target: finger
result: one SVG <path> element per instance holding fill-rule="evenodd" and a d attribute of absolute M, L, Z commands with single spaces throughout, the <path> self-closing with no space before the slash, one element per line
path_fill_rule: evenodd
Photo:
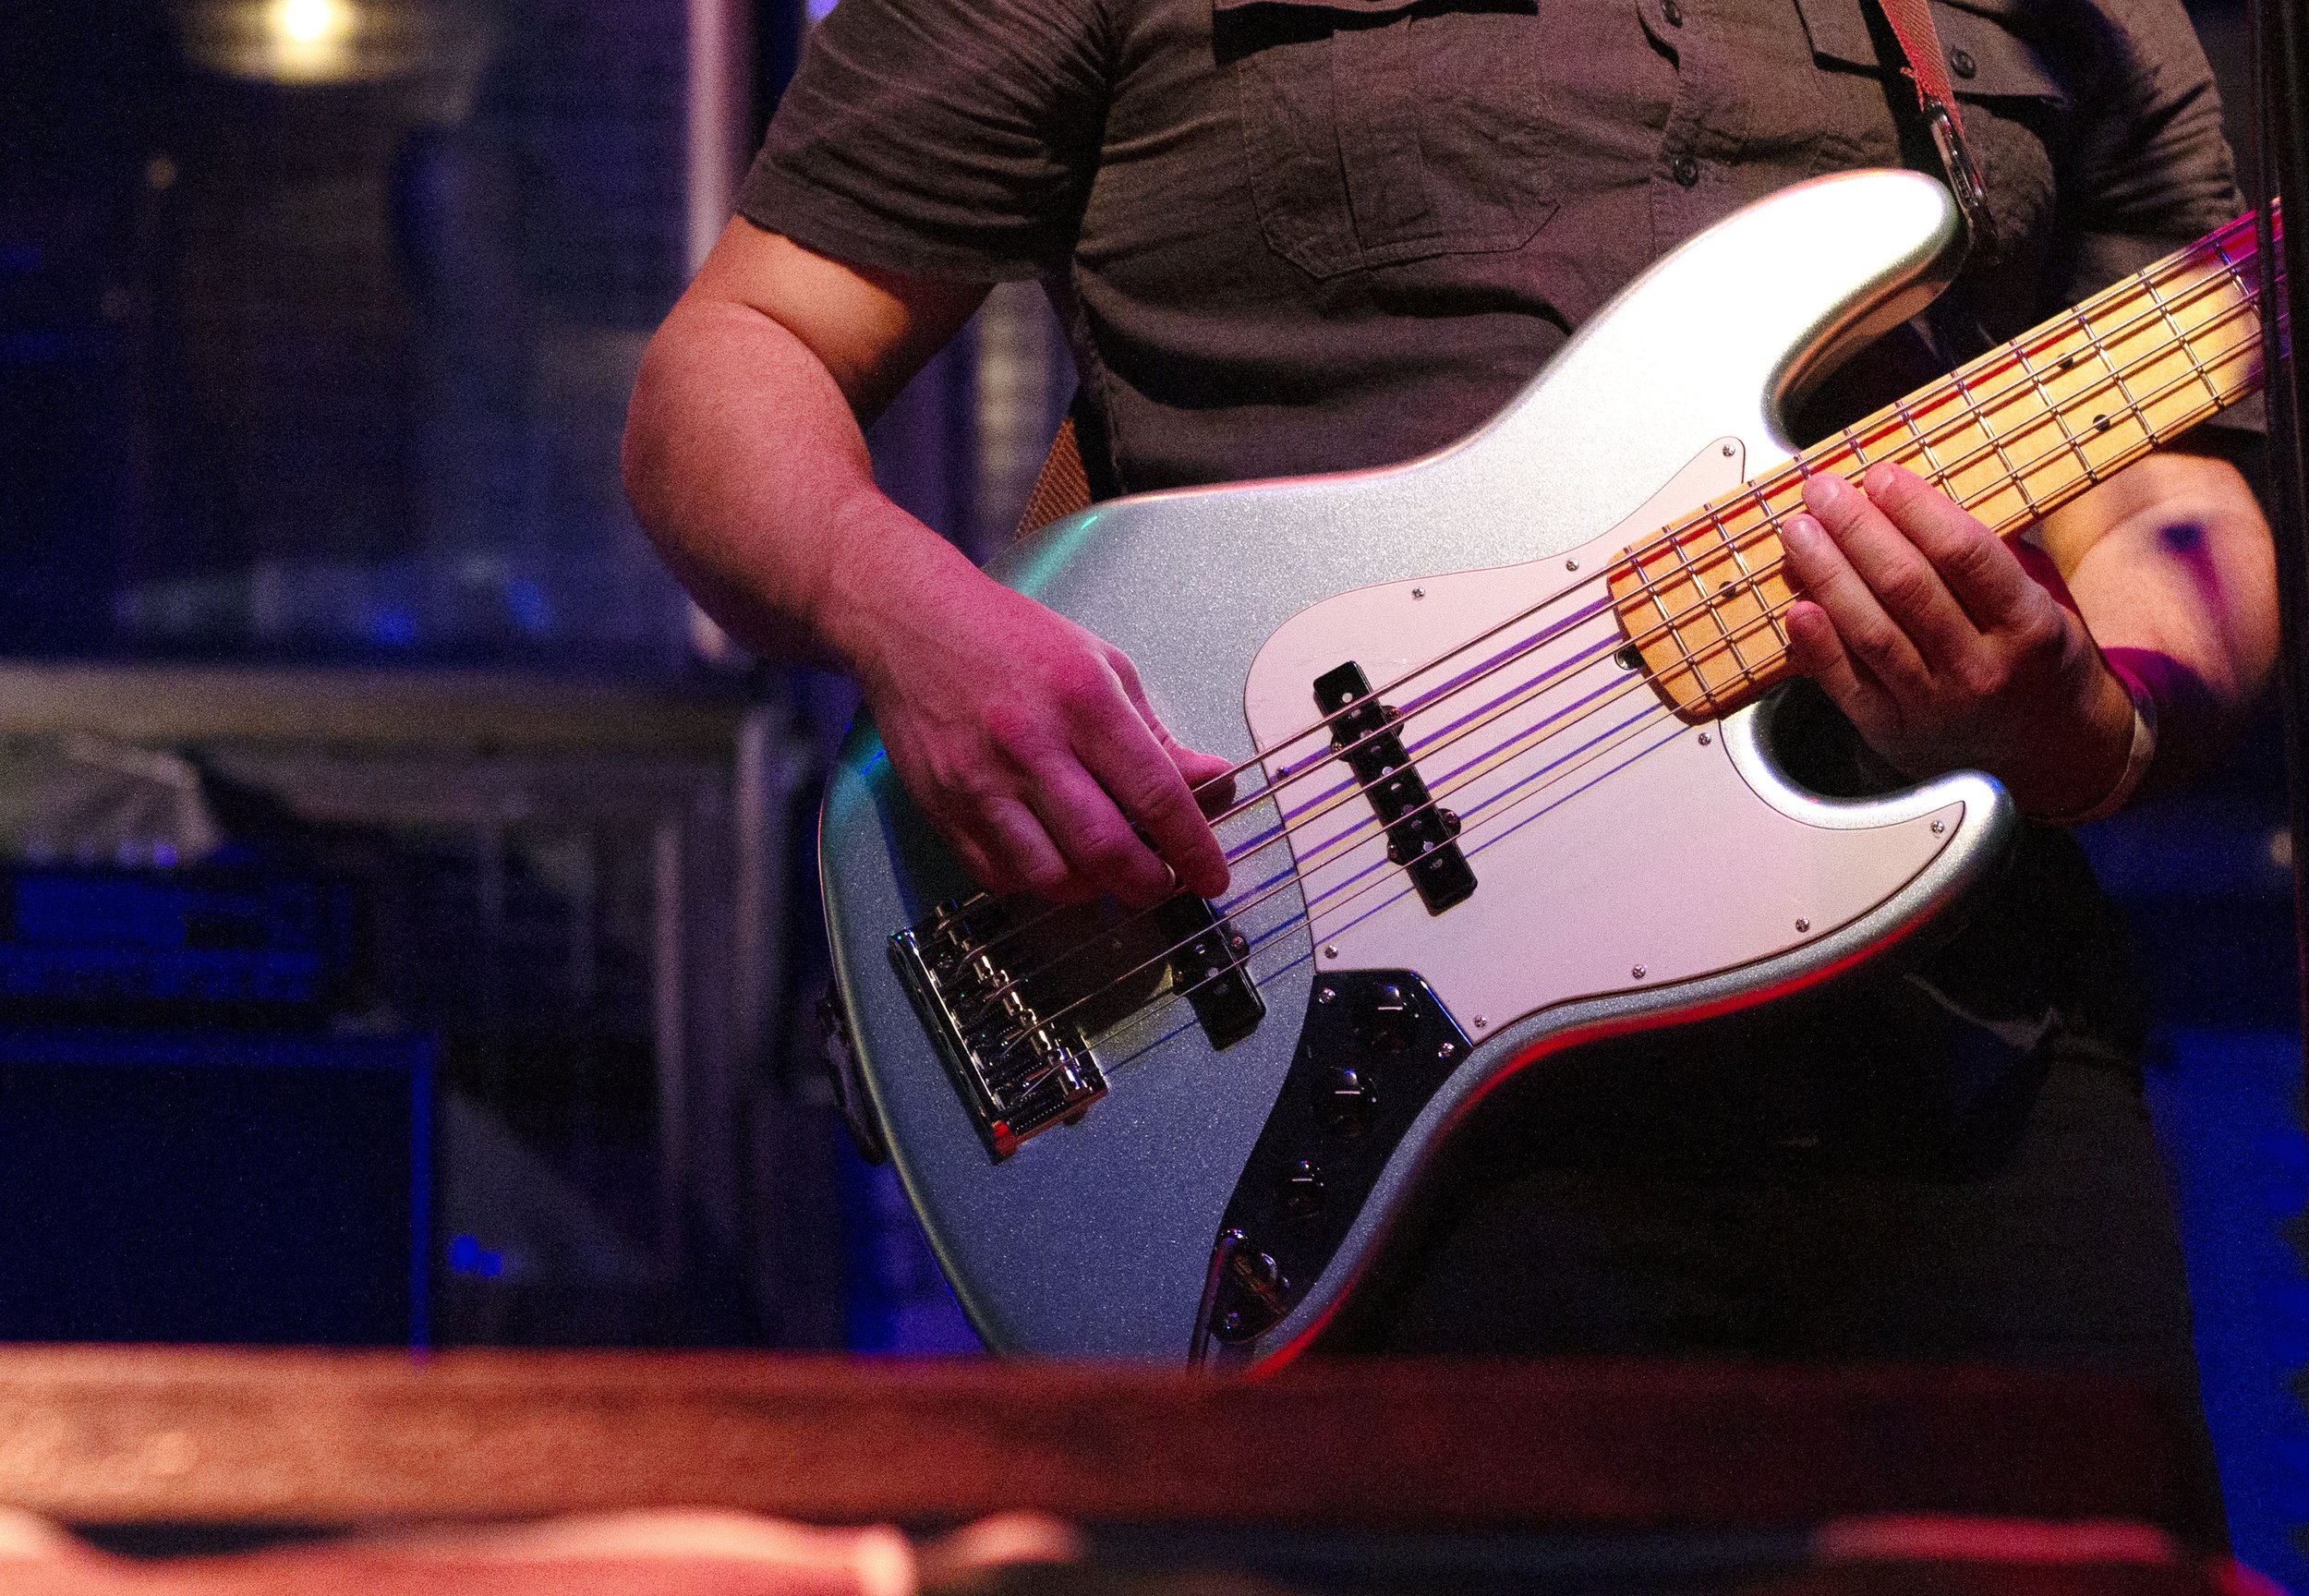
<path fill-rule="evenodd" d="M 1234 767 L 1222 757 L 1195 750 L 1177 742 L 1166 730 L 1157 732 L 1204 816 L 1213 817 L 1233 804 L 1237 788 Z"/>
<path fill-rule="evenodd" d="M 1068 760 L 1039 770 L 1032 802 L 1042 825 L 1067 861 L 1072 875 L 1091 890 L 1107 892 L 1133 907 L 1153 904 L 1172 894 L 1178 879 L 1171 867 L 1140 836 L 1103 784 L 1081 766 Z"/>
<path fill-rule="evenodd" d="M 1226 888 L 1229 874 L 1223 852 L 1204 816 L 1203 799 L 1193 789 L 1182 756 L 1207 762 L 1201 772 L 1205 780 L 1230 768 L 1225 763 L 1185 748 L 1173 738 L 1149 704 L 1134 667 L 1119 650 L 1108 651 L 1130 713 L 1130 718 L 1097 716 L 1077 728 L 1075 751 L 1133 824 L 1142 828 L 1188 889 L 1203 898 L 1217 897 Z"/>
<path fill-rule="evenodd" d="M 1799 598 L 1785 611 L 1783 622 L 1789 637 L 1791 659 L 1799 671 L 1816 680 L 1833 703 L 1867 738 L 1898 727 L 1897 707 L 1883 689 L 1863 673 L 1849 655 L 1827 613 L 1816 603 Z"/>
<path fill-rule="evenodd" d="M 987 797 L 949 832 L 967 869 L 997 896 L 1023 891 L 1060 901 L 1078 901 L 1093 895 L 1089 885 L 1076 879 L 1041 820 L 1023 802 L 1009 797 Z"/>
<path fill-rule="evenodd" d="M 1203 813 L 1209 816 L 1232 804 L 1236 789 L 1233 765 L 1223 758 L 1191 748 L 1178 740 L 1151 705 L 1135 667 L 1125 653 L 1109 646 L 1107 653 L 1129 702 L 1171 758 Z"/>
<path fill-rule="evenodd" d="M 1930 689 L 1930 674 L 1916 647 L 1817 519 L 1800 512 L 1786 518 L 1783 526 L 1783 540 L 1791 571 L 1796 576 L 1806 597 L 1824 613 L 1837 634 L 1843 649 L 1898 699 L 1921 695 Z"/>
<path fill-rule="evenodd" d="M 1863 493 L 1832 474 L 1808 477 L 1804 489 L 1807 506 L 1824 526 L 1885 612 L 1905 635 L 1929 671 L 1966 656 L 1978 647 L 1980 631 L 1958 603 L 1924 553 Z M 1847 644 L 1858 642 L 1847 633 Z"/>
<path fill-rule="evenodd" d="M 1967 614 L 1983 630 L 2006 630 L 2034 617 L 2044 597 L 2013 551 L 1983 523 L 1912 471 L 1886 461 L 1870 469 L 1865 480 L 1868 498 L 1925 554 Z"/>

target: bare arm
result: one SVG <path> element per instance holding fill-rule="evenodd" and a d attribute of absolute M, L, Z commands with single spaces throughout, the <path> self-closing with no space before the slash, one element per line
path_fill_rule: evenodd
<path fill-rule="evenodd" d="M 872 273 L 835 262 L 743 222 L 732 222 L 649 345 L 633 394 L 623 457 L 626 489 L 644 524 L 698 600 L 735 636 L 770 656 L 849 667 L 874 589 L 858 568 L 895 563 L 959 579 L 967 559 L 876 490 L 862 430 L 931 355 L 968 320 L 985 296 L 984 287 Z"/>
<path fill-rule="evenodd" d="M 2150 456 L 2045 520 L 2037 538 L 2058 566 L 2101 649 L 2140 679 L 2158 701 L 2159 747 L 2155 780 L 2164 785 L 2203 768 L 2234 739 L 2273 670 L 2278 638 L 2275 568 L 2270 529 L 2245 478 L 2228 461 L 2170 451 Z"/>
<path fill-rule="evenodd" d="M 1179 880 L 1205 898 L 1223 892 L 1227 870 L 1197 801 L 1224 802 L 1226 762 L 1179 745 L 1155 714 L 1128 658 L 1100 639 L 985 576 L 961 553 L 876 490 L 860 428 L 977 308 L 984 287 L 856 270 L 735 221 L 651 343 L 636 381 L 624 445 L 625 485 L 642 520 L 688 588 L 731 634 L 770 655 L 832 664 L 857 677 L 901 781 L 973 874 L 991 889 L 1080 899 L 1105 890 L 1136 902 L 1160 898 Z"/>

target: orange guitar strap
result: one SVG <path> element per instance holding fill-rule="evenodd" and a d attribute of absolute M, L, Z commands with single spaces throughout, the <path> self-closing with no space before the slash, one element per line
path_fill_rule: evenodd
<path fill-rule="evenodd" d="M 1078 439 L 1074 417 L 1070 415 L 1061 422 L 1016 527 L 1016 536 L 1021 537 L 1090 507 L 1094 501 Z"/>
<path fill-rule="evenodd" d="M 1964 139 L 1939 34 L 1931 14 L 1930 0 L 1877 0 L 1908 64 L 1903 70 L 1916 89 L 1919 105 L 1973 241 L 1993 251 L 1996 235 L 1984 184 Z M 1095 501 L 1072 415 L 1060 425 L 1015 531 L 1021 537 L 1087 508 Z"/>
<path fill-rule="evenodd" d="M 1993 252 L 1996 241 L 1995 228 L 1981 175 L 1966 145 L 1946 67 L 1946 55 L 1932 17 L 1930 0 L 1877 0 L 1908 64 L 1903 70 L 1916 89 L 1922 112 L 1952 189 L 1974 242 Z"/>

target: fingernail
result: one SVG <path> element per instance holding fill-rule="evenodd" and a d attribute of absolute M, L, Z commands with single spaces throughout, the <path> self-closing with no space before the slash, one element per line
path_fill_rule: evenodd
<path fill-rule="evenodd" d="M 1810 559 L 1819 550 L 1818 540 L 1823 534 L 1820 524 L 1808 514 L 1798 513 L 1784 519 L 1782 530 L 1783 539 L 1791 553 L 1800 560 Z"/>

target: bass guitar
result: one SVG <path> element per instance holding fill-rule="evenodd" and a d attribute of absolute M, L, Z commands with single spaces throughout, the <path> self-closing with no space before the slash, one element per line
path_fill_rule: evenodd
<path fill-rule="evenodd" d="M 992 1347 L 1031 1354 L 1263 1361 L 1300 1348 L 1339 1307 L 1454 1125 L 1504 1075 L 1604 1035 L 1767 1002 L 1880 955 L 1988 876 L 2016 825 L 2009 796 L 1986 776 L 1962 772 L 1865 802 L 1831 801 L 1797 787 L 1771 757 L 1771 687 L 1788 675 L 1779 521 L 1798 504 L 1802 476 L 1900 460 L 2009 535 L 2261 383 L 2255 225 L 2243 219 L 1799 454 L 1780 418 L 1804 388 L 1937 296 L 1961 256 L 1962 228 L 1944 187 L 1914 173 L 1876 171 L 1821 177 L 1742 211 L 1664 257 L 1596 316 L 1493 422 L 1452 448 L 1397 468 L 1123 498 L 1051 526 L 1002 558 L 994 574 L 1129 652 L 1160 713 L 1184 742 L 1239 762 L 1239 799 L 1215 823 L 1234 874 L 1222 901 L 1179 897 L 1149 912 L 983 895 L 905 797 L 869 724 L 852 729 L 824 801 L 821 864 L 840 1013 L 875 1119 L 960 1301 Z"/>

